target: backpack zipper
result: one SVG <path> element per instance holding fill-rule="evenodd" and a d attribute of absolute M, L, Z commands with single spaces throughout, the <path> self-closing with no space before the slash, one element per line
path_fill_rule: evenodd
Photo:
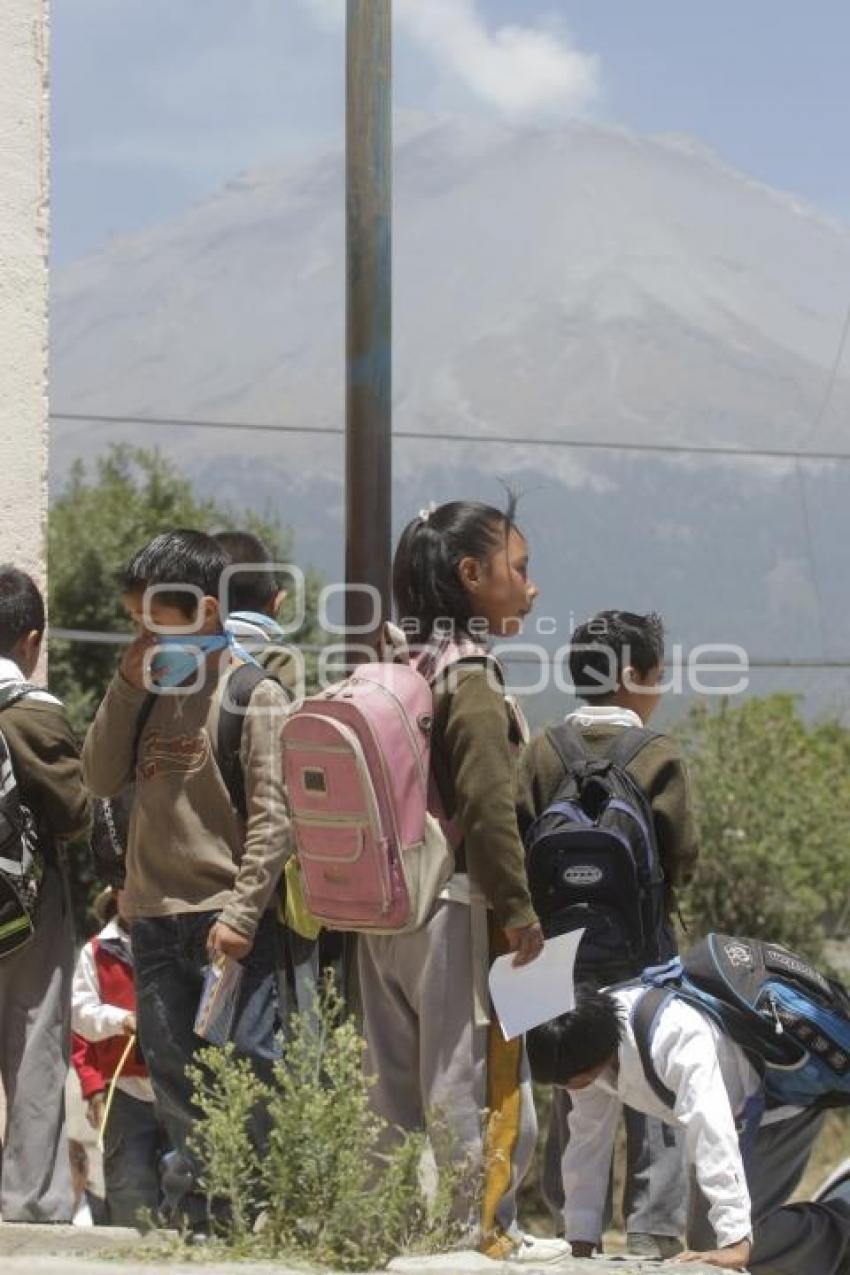
<path fill-rule="evenodd" d="M 783 1035 L 785 1030 L 780 1017 L 777 1004 L 775 993 L 769 990 L 766 998 L 771 1013 L 774 1019 L 775 1025 L 775 1035 Z"/>

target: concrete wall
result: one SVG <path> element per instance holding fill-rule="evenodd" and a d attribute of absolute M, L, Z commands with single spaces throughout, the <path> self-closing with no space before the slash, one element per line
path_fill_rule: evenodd
<path fill-rule="evenodd" d="M 47 290 L 48 210 L 48 0 L 0 0 L 0 561 L 12 560 L 44 582 L 47 455 Z"/>

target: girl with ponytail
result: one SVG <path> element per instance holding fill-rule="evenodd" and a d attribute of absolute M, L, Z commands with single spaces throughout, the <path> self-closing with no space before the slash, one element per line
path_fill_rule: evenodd
<path fill-rule="evenodd" d="M 514 499 L 505 511 L 480 503 L 458 501 L 422 510 L 403 531 L 394 558 L 393 588 L 399 622 L 410 639 L 430 653 L 452 642 L 462 644 L 463 658 L 435 683 L 431 747 L 432 777 L 455 850 L 455 872 L 422 928 L 405 934 L 359 936 L 359 967 L 365 1030 L 375 1082 L 374 1105 L 391 1126 L 404 1130 L 426 1129 L 434 1120 L 445 1124 L 452 1156 L 484 1170 L 480 1216 L 468 1219 L 487 1255 L 546 1261 L 569 1251 L 561 1241 L 532 1241 L 516 1229 L 516 1193 L 533 1152 L 537 1130 L 523 1041 L 505 1042 L 490 1012 L 486 980 L 489 961 L 501 952 L 514 951 L 516 965 L 533 961 L 543 948 L 542 932 L 531 903 L 515 809 L 515 752 L 523 740 L 524 722 L 506 699 L 499 667 L 486 648 L 490 638 L 503 639 L 519 632 L 538 592 L 528 575 L 528 547 L 514 520 Z M 447 1140 L 434 1136 L 435 1155 Z M 471 1201 L 459 1202 L 465 1221 Z"/>

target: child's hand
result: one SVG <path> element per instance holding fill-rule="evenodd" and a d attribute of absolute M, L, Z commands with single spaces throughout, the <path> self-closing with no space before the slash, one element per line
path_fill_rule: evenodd
<path fill-rule="evenodd" d="M 529 926 L 505 929 L 505 934 L 511 951 L 515 953 L 513 966 L 519 966 L 529 963 L 538 957 L 543 950 L 544 941 L 541 925 L 536 922 Z"/>
<path fill-rule="evenodd" d="M 127 1037 L 135 1035 L 137 1031 L 136 1015 L 132 1013 L 128 1013 L 124 1018 L 121 1025 L 121 1030 Z"/>
<path fill-rule="evenodd" d="M 683 1263 L 702 1263 L 715 1266 L 721 1269 L 742 1271 L 746 1269 L 750 1258 L 752 1245 L 749 1240 L 743 1240 L 731 1245 L 715 1250 L 702 1252 L 686 1251 L 672 1259 L 670 1264 Z"/>
<path fill-rule="evenodd" d="M 212 956 L 223 954 L 237 960 L 242 960 L 249 954 L 253 946 L 253 939 L 247 938 L 220 921 L 216 921 L 209 931 L 207 942 L 207 951 Z"/>
<path fill-rule="evenodd" d="M 102 1125 L 105 1107 L 105 1100 L 103 1091 L 93 1095 L 88 1099 L 86 1112 L 87 1121 L 93 1129 L 99 1130 Z"/>
<path fill-rule="evenodd" d="M 120 671 L 125 680 L 133 687 L 139 690 L 146 689 L 146 683 L 144 671 L 144 663 L 146 652 L 154 645 L 155 641 L 151 635 L 145 634 L 136 638 L 126 650 L 120 664 Z"/>

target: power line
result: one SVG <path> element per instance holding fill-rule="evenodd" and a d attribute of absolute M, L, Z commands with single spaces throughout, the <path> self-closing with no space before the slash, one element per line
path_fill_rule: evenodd
<path fill-rule="evenodd" d="M 344 427 L 329 427 L 262 423 L 239 421 L 160 417 L 145 417 L 126 415 L 67 413 L 50 412 L 49 417 L 51 421 L 103 424 L 157 426 L 173 428 L 203 428 L 236 431 L 244 430 L 266 432 L 344 435 Z"/>
<path fill-rule="evenodd" d="M 135 640 L 136 634 L 132 632 L 120 632 L 116 633 L 87 630 L 81 630 L 50 626 L 47 632 L 48 640 L 56 640 L 74 642 L 86 644 L 111 645 L 129 645 Z"/>
<path fill-rule="evenodd" d="M 49 626 L 47 632 L 48 640 L 54 640 L 85 644 L 122 646 L 129 645 L 137 639 L 137 632 L 113 632 L 86 630 Z M 318 653 L 327 648 L 317 644 L 302 644 L 294 641 L 290 643 L 280 643 L 281 646 L 293 647 L 302 652 L 311 653 Z M 187 641 L 191 645 L 192 635 L 188 634 Z"/>
<path fill-rule="evenodd" d="M 831 660 L 824 657 L 779 659 L 767 657 L 748 657 L 747 669 L 783 670 L 804 669 L 850 669 L 850 660 Z M 48 639 L 81 643 L 107 645 L 127 645 L 136 639 L 135 633 L 82 630 L 51 626 L 48 630 Z M 510 663 L 530 665 L 553 662 L 556 652 L 540 649 L 541 660 L 533 655 L 512 654 L 510 650 L 499 650 L 499 659 Z M 316 643 L 304 644 L 294 641 L 289 643 L 280 643 L 281 647 L 292 647 L 304 653 L 319 654 L 330 648 Z M 664 667 L 674 667 L 673 661 L 667 660 Z"/>
<path fill-rule="evenodd" d="M 651 443 L 516 436 L 420 431 L 395 431 L 393 438 L 398 440 L 574 449 L 579 450 L 678 455 L 716 456 L 737 459 L 766 460 L 788 460 L 805 463 L 850 461 L 850 452 L 808 451 L 802 452 L 791 449 L 752 449 L 694 444 Z M 136 425 L 148 427 L 215 429 L 219 430 L 339 436 L 344 436 L 344 427 L 278 424 L 198 419 L 56 412 L 50 414 L 51 421 L 62 423 L 86 423 L 98 425 Z"/>

